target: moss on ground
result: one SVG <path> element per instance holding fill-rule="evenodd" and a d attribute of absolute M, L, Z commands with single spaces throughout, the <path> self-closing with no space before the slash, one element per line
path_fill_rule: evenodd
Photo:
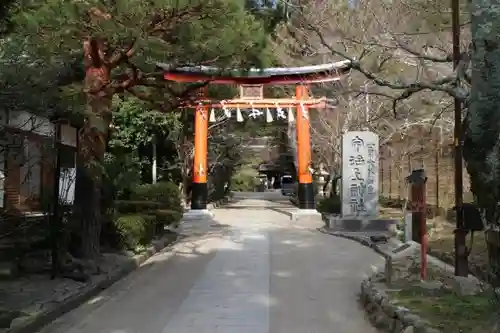
<path fill-rule="evenodd" d="M 418 278 L 419 264 L 409 268 L 409 276 L 402 277 L 404 281 L 399 281 L 398 286 L 404 286 L 400 291 L 391 291 L 391 297 L 400 305 L 406 307 L 416 314 L 429 321 L 432 326 L 444 333 L 487 333 L 491 332 L 492 320 L 500 315 L 500 299 L 491 293 L 485 292 L 477 295 L 467 296 L 458 295 L 451 290 L 442 290 L 434 292 L 420 286 L 415 286 L 413 282 Z M 439 217 L 427 221 L 433 224 L 433 228 L 429 231 L 429 246 L 432 252 L 449 263 L 453 263 L 454 253 L 454 224 Z M 486 272 L 488 265 L 488 256 L 483 232 L 476 232 L 469 259 L 470 266 L 480 272 Z M 428 273 L 429 280 L 436 280 L 445 282 L 440 271 L 434 269 L 430 266 Z M 388 217 L 394 218 L 398 213 L 402 214 L 400 210 L 387 208 L 382 212 Z M 470 234 L 467 239 L 468 247 L 470 244 Z"/>
<path fill-rule="evenodd" d="M 477 295 L 465 296 L 458 295 L 451 291 L 444 290 L 438 294 L 430 293 L 428 289 L 423 288 L 419 286 L 409 286 L 398 291 L 391 292 L 391 296 L 398 304 L 407 308 L 424 319 L 429 321 L 432 326 L 444 333 L 477 332 L 488 332 L 485 329 L 493 316 L 498 309 L 498 302 L 492 294 L 485 292 Z"/>

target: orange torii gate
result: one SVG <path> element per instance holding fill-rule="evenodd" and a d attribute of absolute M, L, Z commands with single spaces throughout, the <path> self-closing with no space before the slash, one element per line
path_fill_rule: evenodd
<path fill-rule="evenodd" d="M 273 68 L 223 71 L 219 68 L 207 66 L 173 68 L 166 64 L 158 64 L 159 69 L 163 70 L 165 80 L 188 83 L 205 82 L 212 84 L 237 84 L 240 88 L 240 95 L 238 99 L 222 100 L 211 100 L 205 95 L 201 95 L 199 100 L 188 106 L 196 109 L 195 121 L 193 174 L 191 209 L 195 211 L 204 211 L 207 207 L 207 174 L 208 122 L 216 120 L 216 110 L 223 110 L 224 116 L 230 118 L 234 110 L 238 122 L 243 120 L 242 110 L 248 110 L 248 117 L 255 118 L 265 114 L 267 121 L 273 121 L 272 108 L 276 111 L 276 117 L 280 119 L 286 119 L 290 122 L 295 121 L 297 134 L 298 202 L 300 209 L 315 209 L 315 199 L 311 169 L 311 154 L 309 108 L 325 109 L 329 104 L 329 100 L 325 98 L 311 98 L 308 87 L 310 84 L 337 81 L 350 70 L 350 61 L 341 61 L 336 63 L 290 68 Z M 263 93 L 264 84 L 296 85 L 296 93 L 294 98 L 264 98 Z M 296 108 L 296 115 L 293 114 L 293 108 Z"/>

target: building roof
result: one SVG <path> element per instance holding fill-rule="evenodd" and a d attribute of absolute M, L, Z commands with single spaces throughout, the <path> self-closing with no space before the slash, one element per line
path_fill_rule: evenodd
<path fill-rule="evenodd" d="M 240 84 L 282 84 L 303 83 L 326 82 L 339 80 L 341 75 L 346 73 L 351 68 L 351 62 L 347 60 L 337 62 L 311 66 L 293 67 L 280 67 L 257 69 L 259 68 L 241 69 L 231 69 L 227 70 L 211 66 L 196 66 L 174 67 L 168 64 L 157 64 L 158 68 L 164 71 L 164 76 L 166 80 L 181 82 L 188 82 L 209 81 L 212 83 L 229 84 L 233 83 Z"/>

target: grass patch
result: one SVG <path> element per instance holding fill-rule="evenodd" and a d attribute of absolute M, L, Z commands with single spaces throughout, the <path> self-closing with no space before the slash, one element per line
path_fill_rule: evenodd
<path fill-rule="evenodd" d="M 450 333 L 471 332 L 476 331 L 480 333 L 482 328 L 487 328 L 492 316 L 498 309 L 498 303 L 491 293 L 485 293 L 469 296 L 462 296 L 450 291 L 445 291 L 438 295 L 431 295 L 428 290 L 418 286 L 411 286 L 398 291 L 391 292 L 392 299 L 396 300 L 398 304 L 408 308 L 414 313 L 429 321 L 434 328 L 438 329 L 444 333 Z"/>

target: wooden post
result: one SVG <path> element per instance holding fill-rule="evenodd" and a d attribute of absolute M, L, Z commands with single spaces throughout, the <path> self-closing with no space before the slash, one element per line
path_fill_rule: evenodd
<path fill-rule="evenodd" d="M 404 183 L 404 174 L 403 170 L 402 161 L 400 160 L 400 156 L 398 156 L 396 167 L 397 180 L 398 192 L 398 200 L 405 199 L 406 199 L 406 193 L 403 193 Z"/>
<path fill-rule="evenodd" d="M 156 184 L 157 182 L 157 147 L 156 136 L 153 137 L 152 146 L 152 184 Z"/>
<path fill-rule="evenodd" d="M 388 169 L 389 187 L 389 196 L 388 194 L 389 199 L 392 199 L 392 157 L 392 152 L 390 148 L 389 151 L 389 158 Z"/>
<path fill-rule="evenodd" d="M 413 173 L 412 172 L 411 156 L 409 152 L 408 151 L 407 157 L 408 173 L 409 174 Z"/>
<path fill-rule="evenodd" d="M 439 211 L 440 203 L 439 193 L 440 189 L 440 179 L 439 175 L 440 169 L 440 164 L 439 166 L 441 151 L 441 139 L 442 139 L 441 135 L 442 127 L 440 127 L 440 131 L 438 137 L 436 141 L 435 164 L 435 169 L 436 181 L 435 185 L 436 197 L 436 206 Z"/>
<path fill-rule="evenodd" d="M 379 180 L 380 178 L 380 193 L 383 198 L 384 196 L 384 170 L 385 152 L 383 148 L 384 147 L 380 147 L 380 156 L 379 161 L 380 175 Z"/>
<path fill-rule="evenodd" d="M 411 201 L 413 214 L 412 225 L 412 240 L 419 243 L 421 242 L 422 237 L 420 225 L 422 210 L 423 200 L 423 196 L 424 188 L 422 184 L 413 183 L 409 186 L 411 186 Z"/>
<path fill-rule="evenodd" d="M 58 119 L 54 126 L 53 149 L 54 147 L 53 165 L 54 169 L 53 174 L 53 184 L 52 194 L 53 196 L 51 206 L 50 226 L 51 238 L 51 259 L 52 263 L 51 268 L 51 278 L 54 279 L 59 275 L 61 262 L 60 253 L 60 237 L 62 230 L 62 218 L 60 208 L 60 184 L 61 162 L 60 158 L 61 140 L 61 124 Z"/>
<path fill-rule="evenodd" d="M 207 160 L 208 138 L 208 107 L 201 105 L 196 108 L 195 119 L 194 150 L 193 173 L 191 209 L 196 210 L 203 210 L 207 208 L 208 191 L 207 186 L 207 172 L 208 166 Z"/>
<path fill-rule="evenodd" d="M 392 286 L 393 268 L 393 258 L 391 254 L 392 253 L 389 253 L 384 255 L 385 259 L 385 272 L 386 284 L 389 288 L 390 287 Z"/>
<path fill-rule="evenodd" d="M 427 178 L 423 169 L 413 171 L 409 177 L 410 180 L 411 192 L 412 222 L 412 240 L 421 244 L 421 279 L 424 280 L 427 278 L 427 256 L 428 242 L 426 220 L 427 213 L 426 198 L 426 186 Z"/>
<path fill-rule="evenodd" d="M 421 187 L 421 202 L 422 200 L 421 208 L 420 225 L 421 241 L 420 239 L 421 247 L 421 279 L 425 281 L 427 278 L 427 259 L 428 243 L 428 239 L 426 219 L 427 215 L 426 181 L 425 179 Z"/>
<path fill-rule="evenodd" d="M 299 182 L 298 191 L 298 205 L 300 209 L 314 209 L 315 207 L 314 193 L 311 170 L 311 158 L 309 109 L 307 105 L 298 105 L 296 109 L 297 150 L 298 160 L 298 178 Z M 296 87 L 296 100 L 303 100 L 308 98 L 308 87 L 304 85 L 300 85 Z"/>

